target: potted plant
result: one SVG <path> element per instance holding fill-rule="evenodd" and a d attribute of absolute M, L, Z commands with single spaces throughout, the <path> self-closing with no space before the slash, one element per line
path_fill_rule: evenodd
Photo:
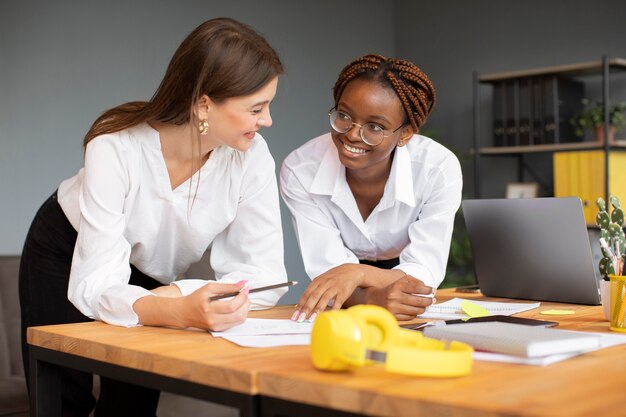
<path fill-rule="evenodd" d="M 610 319 L 611 304 L 610 287 L 614 276 L 620 276 L 624 274 L 624 263 L 626 260 L 626 236 L 623 229 L 624 225 L 625 215 L 617 196 L 611 196 L 609 200 L 612 210 L 609 215 L 609 207 L 603 198 L 598 198 L 596 202 L 599 210 L 596 217 L 596 222 L 601 231 L 600 246 L 603 255 L 599 263 L 599 269 L 602 279 L 600 283 L 601 296 L 604 314 L 606 319 Z"/>
<path fill-rule="evenodd" d="M 595 141 L 604 141 L 604 108 L 602 103 L 583 99 L 584 110 L 570 119 L 570 122 L 575 130 L 575 134 L 579 137 L 584 137 L 586 131 L 591 130 L 595 132 Z M 609 107 L 609 141 L 612 143 L 615 131 L 620 130 L 626 126 L 626 102 L 621 102 Z"/>

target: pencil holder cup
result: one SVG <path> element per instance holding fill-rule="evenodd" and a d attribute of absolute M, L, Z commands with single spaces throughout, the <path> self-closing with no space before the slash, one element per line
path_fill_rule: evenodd
<path fill-rule="evenodd" d="M 621 332 L 626 332 L 626 276 L 610 275 L 610 330 Z"/>

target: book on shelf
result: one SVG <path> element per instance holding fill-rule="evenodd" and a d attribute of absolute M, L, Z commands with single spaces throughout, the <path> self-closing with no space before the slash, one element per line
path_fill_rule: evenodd
<path fill-rule="evenodd" d="M 531 86 L 531 103 L 532 125 L 532 140 L 533 144 L 538 145 L 544 144 L 544 127 L 543 114 L 544 116 L 543 108 L 544 102 L 542 98 L 543 96 L 543 84 L 541 78 L 533 78 L 530 80 Z"/>
<path fill-rule="evenodd" d="M 584 96 L 584 85 L 582 82 L 555 75 L 543 78 L 543 89 L 542 94 L 544 102 L 543 105 L 543 126 L 544 134 L 543 143 L 549 144 L 553 143 L 574 142 L 577 138 L 574 133 L 574 129 L 569 120 L 577 113 L 582 110 L 582 100 Z"/>
<path fill-rule="evenodd" d="M 505 146 L 504 117 L 505 112 L 504 109 L 505 102 L 504 97 L 504 83 L 498 83 L 494 84 L 493 97 L 493 146 Z"/>
<path fill-rule="evenodd" d="M 454 340 L 466 343 L 478 350 L 500 353 L 532 358 L 564 353 L 583 352 L 597 349 L 601 347 L 601 341 L 598 335 L 581 333 L 542 327 L 500 322 L 476 322 L 459 324 L 434 326 L 427 327 L 423 330 L 425 336 L 437 339 Z"/>
<path fill-rule="evenodd" d="M 506 81 L 504 87 L 505 111 L 504 117 L 505 131 L 505 146 L 517 146 L 519 143 L 519 123 L 518 88 L 519 84 L 518 80 Z"/>
<path fill-rule="evenodd" d="M 527 78 L 519 79 L 519 121 L 518 125 L 519 139 L 519 145 L 524 146 L 533 145 L 531 126 L 532 128 L 532 105 L 531 101 L 532 95 L 532 87 L 531 80 Z"/>
<path fill-rule="evenodd" d="M 544 101 L 543 106 L 543 119 L 544 141 L 545 144 L 551 144 L 558 143 L 560 137 L 559 132 L 559 107 L 558 80 L 556 76 L 551 77 L 547 77 L 543 79 L 543 87 L 542 96 Z"/>

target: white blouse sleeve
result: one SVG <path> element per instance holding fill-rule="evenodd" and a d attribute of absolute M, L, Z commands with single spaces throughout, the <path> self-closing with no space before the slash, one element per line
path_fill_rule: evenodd
<path fill-rule="evenodd" d="M 455 215 L 461 203 L 462 189 L 462 172 L 458 159 L 451 152 L 440 166 L 425 192 L 426 199 L 417 220 L 410 225 L 408 231 L 410 242 L 400 254 L 400 264 L 394 269 L 399 269 L 412 276 L 419 279 L 427 285 L 436 288 L 440 285 L 444 278 L 454 224 Z"/>
<path fill-rule="evenodd" d="M 331 216 L 322 210 L 313 199 L 308 191 L 291 168 L 288 159 L 282 165 L 280 175 L 280 191 L 284 201 L 291 213 L 294 228 L 302 256 L 305 270 L 308 276 L 313 279 L 332 268 L 347 263 L 360 263 L 356 255 L 345 246 L 340 231 Z"/>
<path fill-rule="evenodd" d="M 130 153 L 117 135 L 98 137 L 90 142 L 86 148 L 83 185 L 79 193 L 80 222 L 73 257 L 68 290 L 68 298 L 82 313 L 91 318 L 118 325 L 127 326 L 138 325 L 138 317 L 132 307 L 136 300 L 152 293 L 140 287 L 129 285 L 130 270 L 129 261 L 131 248 L 124 235 L 126 225 L 123 210 L 125 198 L 130 187 L 129 162 Z"/>
<path fill-rule="evenodd" d="M 249 150 L 248 161 L 243 178 L 240 197 L 235 218 L 226 229 L 214 239 L 211 251 L 211 264 L 217 280 L 231 282 L 248 279 L 247 287 L 252 288 L 284 282 L 288 279 L 284 265 L 283 238 L 274 161 L 265 142 L 257 137 L 254 150 Z M 259 292 L 250 295 L 252 307 L 256 309 L 273 307 L 282 295 L 286 293 L 286 287 L 273 290 Z"/>

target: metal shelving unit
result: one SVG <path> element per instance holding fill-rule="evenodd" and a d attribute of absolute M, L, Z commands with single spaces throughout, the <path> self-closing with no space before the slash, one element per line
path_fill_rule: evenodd
<path fill-rule="evenodd" d="M 481 183 L 482 179 L 481 164 L 481 159 L 485 157 L 510 156 L 518 158 L 518 179 L 522 180 L 524 169 L 528 169 L 524 163 L 524 155 L 532 153 L 566 151 L 589 150 L 603 149 L 605 162 L 605 197 L 608 198 L 609 192 L 609 150 L 618 149 L 626 150 L 626 140 L 617 140 L 612 143 L 608 141 L 609 129 L 610 81 L 610 69 L 626 70 L 626 59 L 618 58 L 609 59 L 605 56 L 600 60 L 566 65 L 484 75 L 475 72 L 473 77 L 474 145 L 472 150 L 474 161 L 474 184 L 475 198 L 481 198 Z M 481 146 L 481 84 L 492 84 L 506 80 L 512 80 L 529 77 L 544 76 L 547 75 L 565 75 L 575 77 L 598 75 L 602 75 L 602 101 L 604 108 L 604 143 L 594 142 L 580 142 L 517 146 Z"/>

